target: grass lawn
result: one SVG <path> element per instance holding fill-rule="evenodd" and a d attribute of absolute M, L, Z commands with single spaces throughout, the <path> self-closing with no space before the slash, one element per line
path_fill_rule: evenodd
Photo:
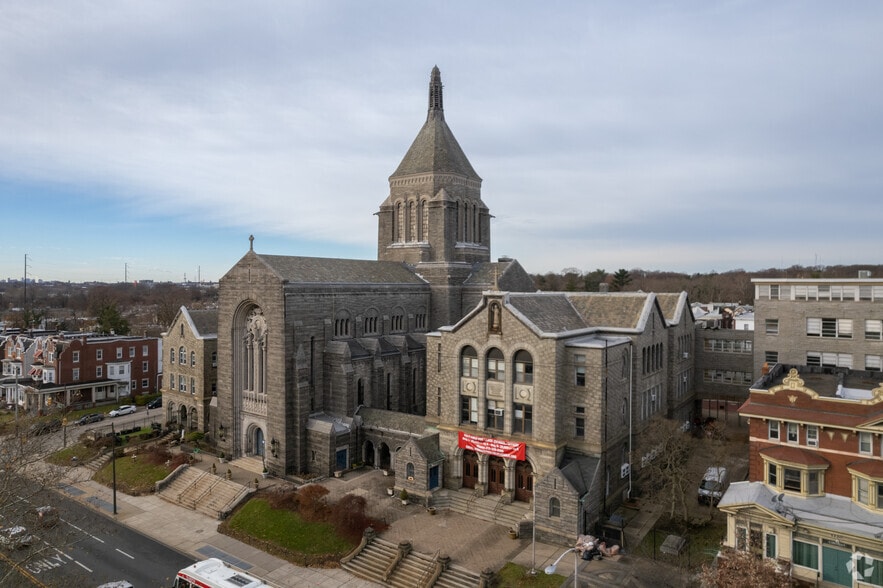
<path fill-rule="evenodd" d="M 96 450 L 87 447 L 81 443 L 76 443 L 47 457 L 44 461 L 57 465 L 71 465 L 71 458 L 76 457 L 81 465 L 96 455 Z"/>
<path fill-rule="evenodd" d="M 557 574 L 546 575 L 543 570 L 538 570 L 536 576 L 530 576 L 527 568 L 510 562 L 505 565 L 497 574 L 498 588 L 559 588 L 566 579 L 564 576 Z"/>
<path fill-rule="evenodd" d="M 139 456 L 134 459 L 130 457 L 117 457 L 116 462 L 116 477 L 117 489 L 127 494 L 134 495 L 146 494 L 152 492 L 156 482 L 165 478 L 175 466 L 168 467 L 163 463 L 158 464 L 152 463 L 143 456 Z M 113 485 L 113 459 L 106 464 L 93 476 L 94 480 L 109 487 Z"/>
<path fill-rule="evenodd" d="M 228 522 L 231 529 L 271 543 L 286 550 L 308 555 L 330 554 L 337 560 L 353 549 L 355 545 L 337 535 L 333 526 L 329 523 L 316 523 L 304 521 L 297 513 L 287 510 L 272 509 L 266 500 L 261 498 L 254 498 L 238 509 Z"/>

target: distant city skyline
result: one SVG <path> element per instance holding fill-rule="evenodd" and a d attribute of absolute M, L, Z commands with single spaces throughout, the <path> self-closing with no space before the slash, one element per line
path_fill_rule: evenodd
<path fill-rule="evenodd" d="M 388 193 L 388 181 L 426 117 L 429 70 L 438 64 L 445 87 L 445 118 L 480 177 L 492 220 L 492 257 L 513 256 L 531 273 L 627 268 L 691 273 L 777 267 L 877 263 L 883 180 L 883 112 L 878 104 L 883 84 L 883 4 L 871 2 L 616 3 L 559 2 L 554 9 L 532 4 L 448 2 L 441 4 L 343 2 L 228 5 L 199 1 L 184 3 L 100 2 L 83 5 L 38 0 L 4 6 L 0 27 L 0 121 L 0 194 L 3 239 L 0 279 L 22 279 L 26 253 L 29 278 L 66 281 L 217 281 L 248 249 L 250 234 L 259 253 L 376 259 L 376 211 Z"/>

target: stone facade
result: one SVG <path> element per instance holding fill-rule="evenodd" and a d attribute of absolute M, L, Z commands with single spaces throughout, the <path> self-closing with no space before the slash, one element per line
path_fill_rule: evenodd
<path fill-rule="evenodd" d="M 490 262 L 490 215 L 480 196 L 481 182 L 444 120 L 440 76 L 436 67 L 430 79 L 430 105 L 426 123 L 390 180 L 390 193 L 378 212 L 378 261 L 313 258 L 259 254 L 252 247 L 219 282 L 218 419 L 227 432 L 220 444 L 233 456 L 259 456 L 275 475 L 328 475 L 360 461 L 394 464 L 394 453 L 409 438 L 400 432 L 376 436 L 355 417 L 360 409 L 421 416 L 426 413 L 425 335 L 429 330 L 459 320 L 465 305 L 477 303 L 478 293 L 500 279 L 515 291 L 533 289 L 532 280 L 514 259 Z"/>
<path fill-rule="evenodd" d="M 217 379 L 217 343 L 218 313 L 214 310 L 190 310 L 182 306 L 169 328 L 162 336 L 166 356 L 164 360 L 166 366 L 163 390 L 163 409 L 168 423 L 176 423 L 187 431 L 199 431 L 217 438 L 218 434 L 216 419 L 212 419 L 212 405 L 216 403 Z"/>
<path fill-rule="evenodd" d="M 678 341 L 691 346 L 692 320 L 684 293 L 662 303 L 652 294 L 514 293 L 487 291 L 480 304 L 457 324 L 427 335 L 427 408 L 427 423 L 439 431 L 440 448 L 446 457 L 443 486 L 450 489 L 473 488 L 478 494 L 499 493 L 514 500 L 537 500 L 537 532 L 564 541 L 578 533 L 590 532 L 627 496 L 632 484 L 635 438 L 652 417 L 692 410 L 694 396 L 691 388 L 680 394 L 674 388 L 675 379 L 692 370 L 691 354 L 671 357 Z"/>

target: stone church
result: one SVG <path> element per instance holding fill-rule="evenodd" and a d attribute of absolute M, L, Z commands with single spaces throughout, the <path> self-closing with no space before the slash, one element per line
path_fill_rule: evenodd
<path fill-rule="evenodd" d="M 394 450 L 418 428 L 422 432 L 426 405 L 426 333 L 457 321 L 492 287 L 515 291 L 533 290 L 532 280 L 516 260 L 491 261 L 490 211 L 481 198 L 481 181 L 444 119 L 442 78 L 437 67 L 430 73 L 428 118 L 389 181 L 389 194 L 378 210 L 378 261 L 265 255 L 255 251 L 253 239 L 248 252 L 220 279 L 218 338 L 218 416 L 213 434 L 228 455 L 259 457 L 274 475 L 328 475 L 361 462 L 391 469 Z M 392 433 L 366 445 L 363 440 L 372 422 Z"/>
<path fill-rule="evenodd" d="M 229 456 L 259 460 L 274 476 L 330 476 L 359 464 L 393 471 L 396 486 L 424 504 L 490 513 L 494 520 L 518 526 L 533 517 L 539 537 L 571 543 L 576 534 L 594 532 L 633 491 L 632 465 L 648 457 L 636 455 L 636 437 L 655 414 L 686 420 L 693 410 L 693 319 L 686 293 L 537 293 L 529 275 L 514 259 L 491 260 L 490 211 L 481 198 L 481 181 L 445 121 L 441 75 L 435 67 L 430 76 L 428 118 L 389 181 L 389 194 L 378 209 L 378 261 L 267 255 L 250 248 L 219 282 L 217 408 L 210 433 Z"/>

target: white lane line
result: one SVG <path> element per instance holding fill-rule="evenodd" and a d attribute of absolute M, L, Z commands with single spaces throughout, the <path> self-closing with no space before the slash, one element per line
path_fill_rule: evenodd
<path fill-rule="evenodd" d="M 101 543 L 104 543 L 104 541 L 98 537 L 93 535 L 84 529 L 77 526 L 72 523 L 68 522 L 67 524 L 73 528 L 79 531 L 89 537 Z"/>
<path fill-rule="evenodd" d="M 116 551 L 127 557 L 128 557 L 133 560 L 134 560 L 134 556 L 131 555 L 117 548 Z"/>
<path fill-rule="evenodd" d="M 78 561 L 74 560 L 77 564 L 88 572 L 92 574 L 93 570 L 84 565 Z"/>

